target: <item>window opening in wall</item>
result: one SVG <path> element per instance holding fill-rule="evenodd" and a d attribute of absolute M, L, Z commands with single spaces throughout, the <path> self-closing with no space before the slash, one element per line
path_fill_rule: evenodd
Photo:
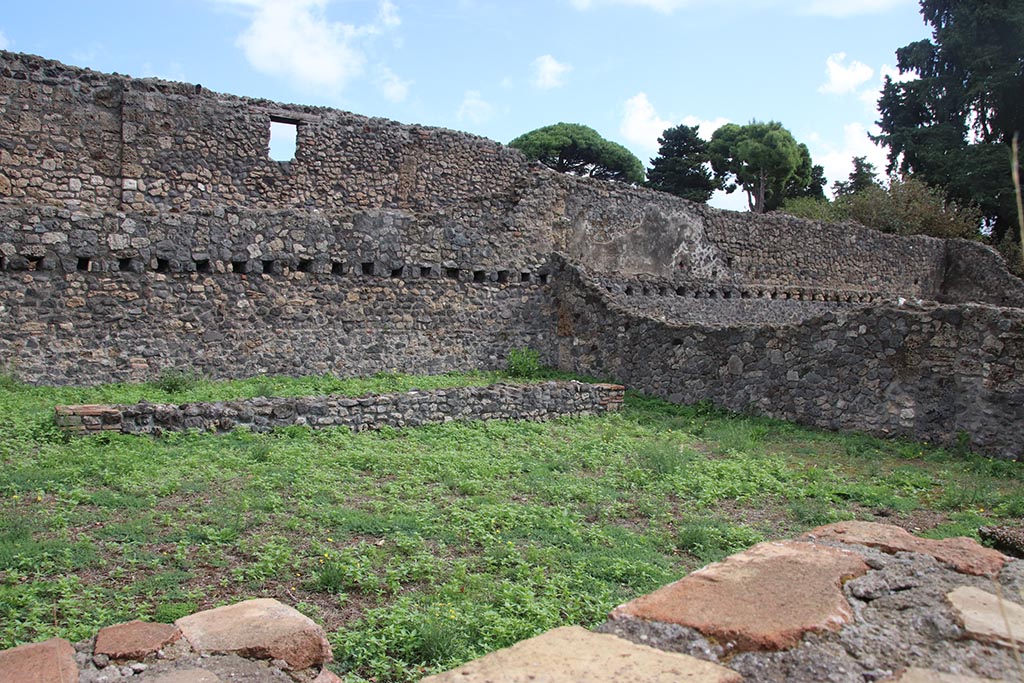
<path fill-rule="evenodd" d="M 549 279 L 549 275 L 546 273 L 542 273 L 539 277 L 540 284 L 544 285 L 548 283 Z"/>
<path fill-rule="evenodd" d="M 726 299 L 731 299 L 732 297 L 732 292 L 728 290 L 727 290 L 723 292 L 723 297 Z"/>
<path fill-rule="evenodd" d="M 333 262 L 331 266 L 331 271 L 332 275 L 339 276 L 344 275 L 345 269 L 343 263 L 337 262 Z"/>
<path fill-rule="evenodd" d="M 391 278 L 402 278 L 404 274 L 404 266 L 400 266 L 391 270 Z"/>
<path fill-rule="evenodd" d="M 241 260 L 237 261 L 232 260 L 230 264 L 231 272 L 242 274 L 248 273 L 248 261 Z"/>
<path fill-rule="evenodd" d="M 123 272 L 132 271 L 133 259 L 129 258 L 120 258 L 118 261 L 118 269 Z"/>
<path fill-rule="evenodd" d="M 195 261 L 195 269 L 197 273 L 201 273 L 205 274 L 211 272 L 211 267 L 209 259 L 200 259 Z"/>
<path fill-rule="evenodd" d="M 634 288 L 631 286 L 627 286 L 625 289 L 625 294 L 628 296 L 632 296 L 634 293 Z"/>
<path fill-rule="evenodd" d="M 285 162 L 292 161 L 295 157 L 297 146 L 297 135 L 298 121 L 293 119 L 271 116 L 269 143 L 269 158 L 274 161 Z"/>
<path fill-rule="evenodd" d="M 41 270 L 42 261 L 42 257 L 34 256 L 27 257 L 28 265 L 28 270 L 33 271 Z"/>
<path fill-rule="evenodd" d="M 522 272 L 520 276 L 520 282 L 525 283 L 526 283 L 530 282 L 531 278 L 531 273 L 527 272 Z"/>
<path fill-rule="evenodd" d="M 645 285 L 642 289 L 642 295 L 647 296 L 650 294 L 650 289 L 646 286 Z"/>
<path fill-rule="evenodd" d="M 666 296 L 667 294 L 667 288 L 663 286 L 662 286 L 658 288 L 658 295 L 661 296 Z"/>
<path fill-rule="evenodd" d="M 361 264 L 361 270 L 362 274 L 366 276 L 370 276 L 374 275 L 375 265 L 371 262 L 365 262 Z"/>
<path fill-rule="evenodd" d="M 675 292 L 677 296 L 684 296 L 686 292 L 685 287 L 680 286 L 676 288 Z"/>
<path fill-rule="evenodd" d="M 445 268 L 445 274 L 447 278 L 457 280 L 459 279 L 459 268 Z"/>
<path fill-rule="evenodd" d="M 87 257 L 79 257 L 77 260 L 77 271 L 84 271 L 88 272 L 91 268 L 91 260 Z"/>
<path fill-rule="evenodd" d="M 0 270 L 7 270 L 8 268 L 8 261 L 6 257 L 2 256 L 0 256 Z"/>
<path fill-rule="evenodd" d="M 312 268 L 313 264 L 312 260 L 308 259 L 300 259 L 297 266 L 297 269 L 299 272 L 308 273 L 312 272 Z"/>
<path fill-rule="evenodd" d="M 482 283 L 486 281 L 486 275 L 485 271 L 478 270 L 473 272 L 473 281 L 476 283 Z"/>
<path fill-rule="evenodd" d="M 431 267 L 427 266 L 420 266 L 420 277 L 426 278 L 431 277 L 432 273 Z"/>
<path fill-rule="evenodd" d="M 170 264 L 168 259 L 158 258 L 156 261 L 156 266 L 155 270 L 159 273 L 166 273 L 170 271 Z"/>
<path fill-rule="evenodd" d="M 503 271 L 498 271 L 497 276 L 497 282 L 503 284 L 508 282 L 509 276 L 509 271 L 505 270 L 501 270 Z"/>
<path fill-rule="evenodd" d="M 277 265 L 276 261 L 272 259 L 271 259 L 261 261 L 262 271 L 265 274 L 270 274 L 274 275 L 279 274 Z"/>

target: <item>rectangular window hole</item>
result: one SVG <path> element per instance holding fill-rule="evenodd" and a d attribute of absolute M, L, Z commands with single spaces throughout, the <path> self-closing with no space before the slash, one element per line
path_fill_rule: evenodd
<path fill-rule="evenodd" d="M 478 270 L 473 272 L 473 282 L 478 283 L 482 283 L 486 281 L 486 272 L 484 271 Z"/>
<path fill-rule="evenodd" d="M 402 278 L 404 274 L 404 266 L 400 266 L 391 270 L 391 278 Z"/>
<path fill-rule="evenodd" d="M 0 256 L 0 270 L 7 270 L 8 268 L 8 261 L 6 257 L 2 256 Z"/>
<path fill-rule="evenodd" d="M 195 261 L 195 269 L 197 273 L 201 273 L 205 274 L 211 272 L 211 265 L 209 259 L 200 259 Z"/>
<path fill-rule="evenodd" d="M 366 276 L 370 276 L 374 275 L 375 264 L 371 262 L 365 262 L 361 264 L 361 271 L 362 275 Z"/>
<path fill-rule="evenodd" d="M 249 266 L 248 261 L 242 260 L 235 261 L 234 260 L 230 262 L 230 268 L 231 272 L 235 273 L 244 274 L 248 272 L 248 268 Z"/>
<path fill-rule="evenodd" d="M 650 289 L 646 286 L 645 285 L 642 289 L 642 295 L 647 297 L 650 293 Z"/>
<path fill-rule="evenodd" d="M 676 288 L 675 293 L 678 296 L 684 296 L 686 292 L 685 287 L 681 286 L 680 286 Z"/>
<path fill-rule="evenodd" d="M 268 154 L 270 159 L 279 162 L 288 162 L 294 160 L 297 149 L 297 135 L 298 121 L 293 119 L 271 116 L 269 135 Z"/>
<path fill-rule="evenodd" d="M 170 263 L 168 259 L 161 258 L 157 258 L 155 270 L 159 273 L 166 273 L 170 271 Z"/>
<path fill-rule="evenodd" d="M 345 274 L 345 268 L 343 263 L 339 262 L 333 262 L 331 266 L 331 271 L 332 275 L 337 276 L 341 276 Z"/>
<path fill-rule="evenodd" d="M 544 285 L 548 283 L 549 279 L 549 275 L 547 273 L 544 273 L 540 274 L 539 279 L 540 284 Z"/>
<path fill-rule="evenodd" d="M 520 275 L 520 282 L 525 283 L 527 283 L 531 281 L 531 273 L 527 272 L 522 272 Z"/>
<path fill-rule="evenodd" d="M 432 268 L 428 266 L 420 266 L 420 277 L 427 278 L 431 277 L 432 273 Z"/>
<path fill-rule="evenodd" d="M 727 290 L 723 294 L 724 298 L 727 299 L 731 299 L 732 297 L 732 292 Z"/>
<path fill-rule="evenodd" d="M 265 274 L 270 274 L 275 275 L 280 274 L 280 270 L 276 260 L 270 259 L 261 261 L 262 272 Z"/>
<path fill-rule="evenodd" d="M 497 272 L 497 282 L 503 284 L 508 282 L 509 276 L 509 271 L 505 270 L 502 270 Z"/>
<path fill-rule="evenodd" d="M 634 288 L 631 286 L 627 286 L 625 289 L 625 295 L 630 296 L 634 295 Z"/>
<path fill-rule="evenodd" d="M 88 272 L 91 268 L 91 259 L 87 257 L 80 257 L 77 259 L 77 263 L 76 267 L 78 271 L 83 271 Z"/>
<path fill-rule="evenodd" d="M 459 268 L 445 268 L 445 274 L 447 278 L 457 280 L 459 279 Z"/>
<path fill-rule="evenodd" d="M 658 288 L 658 295 L 661 296 L 666 296 L 667 294 L 667 288 L 662 286 Z"/>
<path fill-rule="evenodd" d="M 312 272 L 313 262 L 311 259 L 307 259 L 303 258 L 298 261 L 297 269 L 299 272 L 308 273 Z"/>
<path fill-rule="evenodd" d="M 36 256 L 27 257 L 28 266 L 28 270 L 33 271 L 41 270 L 42 262 L 42 257 Z"/>

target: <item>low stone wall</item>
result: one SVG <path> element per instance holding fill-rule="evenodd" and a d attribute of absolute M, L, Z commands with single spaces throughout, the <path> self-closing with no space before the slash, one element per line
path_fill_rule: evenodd
<path fill-rule="evenodd" d="M 408 427 L 459 420 L 515 419 L 541 421 L 563 416 L 592 415 L 619 409 L 623 401 L 624 387 L 610 384 L 587 384 L 571 381 L 521 385 L 503 384 L 376 395 L 356 398 L 340 396 L 254 398 L 232 401 L 175 405 L 143 402 L 135 405 L 91 405 L 57 406 L 55 418 L 59 427 L 70 432 L 84 434 L 107 431 L 135 434 L 158 434 L 164 431 L 196 430 L 222 432 L 245 428 L 255 431 L 298 425 L 316 428 L 345 427 L 360 431 L 390 427 Z"/>

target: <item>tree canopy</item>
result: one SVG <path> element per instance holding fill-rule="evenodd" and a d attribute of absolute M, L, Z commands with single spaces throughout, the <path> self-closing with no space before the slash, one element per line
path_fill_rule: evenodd
<path fill-rule="evenodd" d="M 921 14 L 932 29 L 932 38 L 912 43 L 896 50 L 899 72 L 917 77 L 900 83 L 887 77 L 879 103 L 881 133 L 874 140 L 889 148 L 888 172 L 912 173 L 915 177 L 944 190 L 948 196 L 962 203 L 976 203 L 992 227 L 995 242 L 1004 236 L 1015 223 L 1015 203 L 1010 175 L 1009 144 L 1015 131 L 1024 131 L 1024 5 L 1020 0 L 920 0 Z"/>
<path fill-rule="evenodd" d="M 877 178 L 877 171 L 874 165 L 866 160 L 866 156 L 853 157 L 853 169 L 849 175 L 847 181 L 835 181 L 833 185 L 833 192 L 836 198 L 852 195 L 880 185 Z"/>
<path fill-rule="evenodd" d="M 640 184 L 644 179 L 643 163 L 624 146 L 605 139 L 592 128 L 578 124 L 559 123 L 534 130 L 512 140 L 508 145 L 521 151 L 532 160 L 536 160 L 557 171 L 570 174 L 606 180 L 615 180 Z"/>
<path fill-rule="evenodd" d="M 706 203 L 717 189 L 721 189 L 722 185 L 721 181 L 713 176 L 709 166 L 710 158 L 708 143 L 699 136 L 699 126 L 680 125 L 665 130 L 658 139 L 660 147 L 658 156 L 651 160 L 651 167 L 647 173 L 647 186 L 653 189 L 673 194 L 695 202 Z"/>
<path fill-rule="evenodd" d="M 825 182 L 821 170 L 816 173 L 807 146 L 795 140 L 791 133 L 778 122 L 754 122 L 746 125 L 727 124 L 716 130 L 709 144 L 710 159 L 716 178 L 722 183 L 726 192 L 735 191 L 738 187 L 747 193 L 749 210 L 758 213 L 779 208 L 787 196 L 800 196 L 801 192 L 813 191 L 812 182 L 821 182 L 817 185 L 819 193 Z"/>

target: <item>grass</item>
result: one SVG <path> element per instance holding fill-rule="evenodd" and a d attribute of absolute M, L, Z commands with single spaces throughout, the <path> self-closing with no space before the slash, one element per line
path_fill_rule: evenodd
<path fill-rule="evenodd" d="M 58 403 L 210 400 L 242 396 L 387 391 L 492 382 L 504 377 L 493 372 L 416 378 L 388 373 L 363 380 L 267 378 L 225 384 L 191 379 L 171 392 L 156 385 L 34 389 L 11 381 L 0 388 L 0 648 L 59 635 L 74 640 L 90 636 L 99 626 L 134 618 L 169 621 L 202 608 L 265 595 L 295 606 L 324 625 L 334 646 L 337 672 L 349 681 L 410 681 L 563 624 L 598 624 L 613 606 L 761 540 L 792 536 L 819 524 L 848 518 L 881 519 L 937 536 L 976 533 L 978 526 L 1020 517 L 1024 509 L 1024 464 L 994 461 L 923 444 L 826 433 L 771 420 L 735 416 L 701 405 L 684 407 L 630 394 L 620 414 L 537 423 L 457 423 L 375 433 L 287 428 L 268 434 L 169 434 L 157 439 L 108 434 L 72 439 L 52 428 L 52 407 Z"/>

